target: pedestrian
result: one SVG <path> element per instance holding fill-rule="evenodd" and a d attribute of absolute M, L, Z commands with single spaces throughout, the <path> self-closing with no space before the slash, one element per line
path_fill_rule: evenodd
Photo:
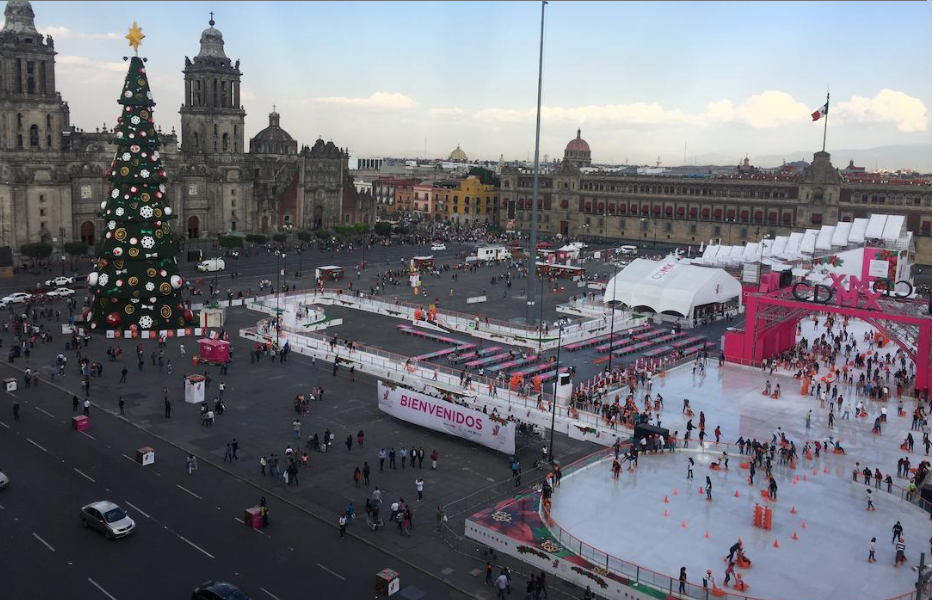
<path fill-rule="evenodd" d="M 442 524 L 447 521 L 446 512 L 439 506 L 437 506 L 436 513 L 436 531 L 441 532 Z"/>
<path fill-rule="evenodd" d="M 686 566 L 682 566 L 680 570 L 679 579 L 679 593 L 682 595 L 686 594 L 686 590 L 687 576 Z"/>
<path fill-rule="evenodd" d="M 347 519 L 345 514 L 343 514 L 338 518 L 338 522 L 340 538 L 343 539 L 345 535 L 347 523 Z"/>
<path fill-rule="evenodd" d="M 423 498 L 424 481 L 421 477 L 415 480 L 416 489 L 418 494 L 418 502 L 421 502 Z"/>
<path fill-rule="evenodd" d="M 489 585 L 493 584 L 493 577 L 492 575 L 493 571 L 491 563 L 487 561 L 485 569 L 485 585 Z"/>
<path fill-rule="evenodd" d="M 224 458 L 224 462 L 232 462 L 232 451 L 231 444 L 227 442 L 226 446 Z"/>
<path fill-rule="evenodd" d="M 235 437 L 231 442 L 232 458 L 234 461 L 238 461 L 237 451 L 238 451 L 239 446 L 238 442 Z"/>
<path fill-rule="evenodd" d="M 504 572 L 498 576 L 495 583 L 497 590 L 497 598 L 504 600 L 506 596 L 505 594 L 508 586 L 508 581 L 506 576 Z"/>
<path fill-rule="evenodd" d="M 18 421 L 19 420 L 20 410 L 20 404 L 18 399 L 14 399 L 13 406 L 13 416 L 14 420 Z"/>
<path fill-rule="evenodd" d="M 875 554 L 876 550 L 876 538 L 873 537 L 871 540 L 869 550 L 868 562 L 873 563 L 871 562 L 876 562 Z"/>
<path fill-rule="evenodd" d="M 380 472 L 384 472 L 384 465 L 386 458 L 387 454 L 383 447 L 378 453 L 379 466 Z"/>
<path fill-rule="evenodd" d="M 363 430 L 362 429 L 358 431 L 357 435 L 357 439 L 358 447 L 361 448 L 363 447 L 365 438 Z"/>
<path fill-rule="evenodd" d="M 391 469 L 395 469 L 396 452 L 394 448 L 391 448 L 389 452 L 389 468 Z"/>
<path fill-rule="evenodd" d="M 90 403 L 88 399 L 84 399 L 83 409 L 83 413 L 85 417 L 89 416 L 90 407 Z"/>
<path fill-rule="evenodd" d="M 124 413 L 125 403 L 124 397 L 121 395 L 119 398 L 118 404 L 119 408 L 120 415 L 122 416 L 126 413 Z"/>
<path fill-rule="evenodd" d="M 420 447 L 418 451 L 418 468 L 421 469 L 425 458 L 425 452 L 423 448 L 424 447 Z"/>
<path fill-rule="evenodd" d="M 124 366 L 121 371 L 121 375 L 120 382 L 121 384 L 126 382 L 126 379 L 128 372 L 127 368 Z"/>
<path fill-rule="evenodd" d="M 169 399 L 166 396 L 164 399 L 164 413 L 166 419 L 171 419 L 172 405 Z"/>
<path fill-rule="evenodd" d="M 368 462 L 364 462 L 362 473 L 365 487 L 368 487 L 370 480 L 370 468 Z"/>
<path fill-rule="evenodd" d="M 261 475 L 264 476 L 266 475 L 266 470 L 267 462 L 268 462 L 265 456 L 266 455 L 262 455 L 259 462 L 260 465 Z"/>
<path fill-rule="evenodd" d="M 361 469 L 357 466 L 353 474 L 354 486 L 357 488 L 361 487 L 360 486 L 360 482 L 362 475 Z"/>
<path fill-rule="evenodd" d="M 907 560 L 905 555 L 906 549 L 906 545 L 904 542 L 904 538 L 900 537 L 895 547 L 896 551 L 895 566 L 898 566 Z"/>
<path fill-rule="evenodd" d="M 79 400 L 77 396 L 73 395 L 72 401 L 73 407 L 73 412 L 77 411 L 79 407 Z"/>
<path fill-rule="evenodd" d="M 431 455 L 430 457 L 432 465 L 432 470 L 436 470 L 437 464 L 438 455 L 436 450 L 433 450 Z"/>
<path fill-rule="evenodd" d="M 348 434 L 345 443 L 348 449 L 349 454 L 352 450 L 352 435 Z"/>

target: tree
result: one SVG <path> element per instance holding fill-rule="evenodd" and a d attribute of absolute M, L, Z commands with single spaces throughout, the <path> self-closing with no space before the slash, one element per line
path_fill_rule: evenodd
<path fill-rule="evenodd" d="M 301 230 L 303 231 L 297 231 L 296 236 L 300 241 L 305 242 L 309 242 L 312 238 L 311 234 L 309 232 Z"/>
<path fill-rule="evenodd" d="M 376 223 L 373 228 L 374 232 L 379 235 L 385 237 L 389 237 L 392 232 L 392 225 L 388 222 L 381 221 Z"/>
<path fill-rule="evenodd" d="M 353 235 L 356 234 L 356 230 L 354 226 L 350 225 L 337 225 L 334 229 L 336 234 L 343 236 Z"/>
<path fill-rule="evenodd" d="M 393 228 L 393 232 L 400 235 L 406 235 L 410 232 L 409 231 L 408 227 L 399 225 Z"/>
<path fill-rule="evenodd" d="M 482 167 L 471 167 L 468 172 L 468 175 L 474 175 L 478 177 L 483 185 L 492 185 L 498 187 L 500 186 L 500 179 L 494 172 Z"/>
<path fill-rule="evenodd" d="M 274 241 L 278 243 L 285 243 L 287 239 L 287 238 L 286 234 L 277 233 L 272 236 L 273 241 Z"/>
<path fill-rule="evenodd" d="M 243 239 L 241 236 L 231 235 L 224 235 L 218 237 L 218 242 L 221 247 L 227 249 L 234 249 L 243 247 Z"/>
<path fill-rule="evenodd" d="M 130 60 L 122 92 L 118 102 L 122 107 L 114 133 L 115 155 L 107 174 L 111 188 L 100 215 L 105 221 L 105 233 L 98 250 L 96 269 L 88 277 L 89 288 L 95 298 L 87 317 L 91 330 L 162 330 L 184 327 L 193 321 L 192 312 L 184 308 L 180 296 L 184 281 L 178 274 L 176 255 L 178 248 L 169 222 L 174 216 L 167 197 L 165 184 L 167 177 L 159 150 L 160 142 L 152 114 L 153 101 L 145 65 L 141 58 L 134 56 Z"/>
<path fill-rule="evenodd" d="M 20 251 L 23 256 L 33 259 L 42 259 L 47 258 L 53 253 L 53 248 L 50 244 L 42 242 L 37 242 L 33 243 L 28 243 L 21 246 Z"/>
<path fill-rule="evenodd" d="M 87 254 L 90 246 L 84 241 L 73 241 L 64 244 L 64 249 L 65 253 L 73 257 L 76 256 L 83 256 Z"/>
<path fill-rule="evenodd" d="M 245 239 L 248 242 L 260 245 L 265 245 L 268 241 L 268 237 L 264 235 L 260 234 L 248 234 Z"/>
<path fill-rule="evenodd" d="M 362 235 L 369 231 L 369 226 L 365 223 L 358 223 L 354 225 L 355 234 Z"/>
<path fill-rule="evenodd" d="M 320 239 L 325 240 L 332 238 L 331 233 L 325 230 L 319 229 L 315 231 L 315 236 Z"/>

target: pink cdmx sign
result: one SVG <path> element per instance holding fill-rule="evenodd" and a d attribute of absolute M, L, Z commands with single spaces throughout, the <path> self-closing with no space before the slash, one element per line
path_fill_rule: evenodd
<path fill-rule="evenodd" d="M 875 281 L 874 276 L 861 279 L 853 275 L 831 274 L 832 283 L 828 286 L 821 284 L 812 285 L 805 282 L 799 282 L 794 284 L 791 291 L 795 299 L 802 301 L 820 304 L 835 304 L 854 308 L 858 308 L 859 298 L 864 298 L 865 304 L 864 308 L 868 310 L 883 310 L 877 302 L 883 297 L 889 297 L 893 295 L 900 298 L 905 298 L 911 296 L 913 292 L 913 287 L 908 281 L 900 281 L 893 285 L 888 280 Z M 907 292 L 895 292 L 897 286 L 906 286 Z"/>

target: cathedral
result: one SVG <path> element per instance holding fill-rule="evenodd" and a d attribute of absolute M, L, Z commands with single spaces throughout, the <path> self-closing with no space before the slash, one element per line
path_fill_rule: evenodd
<path fill-rule="evenodd" d="M 269 234 L 330 229 L 339 224 L 374 223 L 376 207 L 370 194 L 357 193 L 348 168 L 348 151 L 320 138 L 312 146 L 299 145 L 281 126 L 279 114 L 272 109 L 267 126 L 245 144 L 245 110 L 240 101 L 242 77 L 239 60 L 233 61 L 225 54 L 223 37 L 212 18 L 201 35 L 198 54 L 183 61 L 185 99 L 180 109 L 181 132 L 161 133 L 162 152 L 169 178 L 169 197 L 178 219 L 175 228 L 195 245 L 217 235 L 237 232 Z M 41 241 L 54 244 L 56 252 L 65 241 L 82 240 L 93 246 L 99 241 L 102 225 L 97 212 L 109 189 L 104 174 L 114 155 L 110 131 L 87 132 L 72 125 L 69 106 L 56 89 L 54 40 L 37 32 L 30 2 L 13 0 L 6 3 L 4 27 L 0 31 L 0 247 L 11 247 L 15 255 L 23 244 Z"/>

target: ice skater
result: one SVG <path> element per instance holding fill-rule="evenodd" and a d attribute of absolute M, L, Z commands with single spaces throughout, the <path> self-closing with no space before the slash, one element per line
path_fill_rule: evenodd
<path fill-rule="evenodd" d="M 709 476 L 707 476 L 706 479 L 706 497 L 707 501 L 711 501 L 712 499 L 712 484 L 711 480 Z"/>
<path fill-rule="evenodd" d="M 876 562 L 875 556 L 876 548 L 876 538 L 873 537 L 870 542 L 869 551 L 868 562 L 873 563 L 871 562 Z"/>
<path fill-rule="evenodd" d="M 866 498 L 867 505 L 866 510 L 872 511 L 876 510 L 873 503 L 872 490 L 868 487 Z"/>
<path fill-rule="evenodd" d="M 692 479 L 694 478 L 693 471 L 694 463 L 695 465 L 694 460 L 692 457 L 688 457 L 687 468 L 687 479 Z"/>

